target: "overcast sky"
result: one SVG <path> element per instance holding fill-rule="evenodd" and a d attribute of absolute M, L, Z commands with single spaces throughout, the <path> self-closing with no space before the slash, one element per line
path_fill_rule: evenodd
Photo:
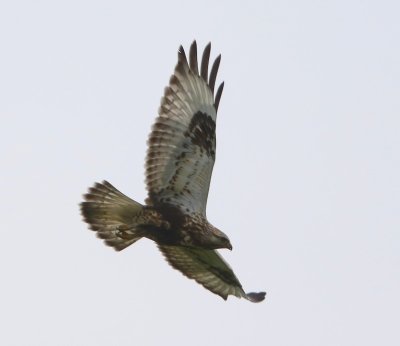
<path fill-rule="evenodd" d="M 0 345 L 322 345 L 400 345 L 400 295 L 400 6 L 398 1 L 145 1 L 79 1 L 3 1 L 0 5 L 0 188 L 1 232 L 0 253 Z M 163 92 L 176 63 L 179 44 L 187 48 L 195 38 L 201 50 L 211 40 L 213 57 L 222 53 L 219 81 L 225 80 L 217 127 L 217 159 L 211 184 L 207 214 L 210 221 L 230 236 L 234 251 L 220 251 L 234 269 L 246 291 L 267 291 L 267 299 L 258 305 L 231 296 L 226 302 L 169 267 L 151 241 L 144 239 L 119 254 L 104 246 L 81 220 L 78 205 L 82 195 L 93 182 L 106 179 L 140 203 L 145 200 L 144 167 L 146 140 Z"/>

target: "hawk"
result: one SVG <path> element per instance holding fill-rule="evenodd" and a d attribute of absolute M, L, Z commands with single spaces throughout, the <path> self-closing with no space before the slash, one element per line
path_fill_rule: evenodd
<path fill-rule="evenodd" d="M 84 196 L 84 201 L 80 205 L 83 218 L 104 242 L 119 252 L 144 237 L 154 241 L 171 266 L 226 300 L 229 295 L 244 298 L 252 302 L 259 302 L 265 299 L 265 292 L 255 293 L 245 293 L 240 282 L 230 267 L 216 250 L 222 248 L 232 249 L 229 237 L 206 220 L 206 207 L 211 175 L 215 160 L 216 140 L 215 132 L 217 112 L 223 89 L 223 82 L 214 94 L 214 89 L 221 56 L 216 57 L 209 74 L 210 42 L 204 49 L 199 70 L 197 58 L 197 46 L 195 41 L 191 44 L 188 61 L 182 46 L 179 48 L 177 65 L 164 92 L 156 120 L 149 137 L 146 164 L 146 178 L 148 197 L 143 205 L 124 195 L 108 182 L 96 183 Z"/>

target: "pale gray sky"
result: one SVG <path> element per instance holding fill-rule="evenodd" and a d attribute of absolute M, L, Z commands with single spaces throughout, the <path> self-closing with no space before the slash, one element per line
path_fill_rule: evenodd
<path fill-rule="evenodd" d="M 0 158 L 0 200 L 2 240 L 0 244 L 1 299 L 0 304 L 0 345 L 316 345 L 400 345 L 400 293 L 400 26 L 398 1 L 146 1 L 79 1 L 3 1 L 0 5 Z M 222 53 L 219 81 L 226 81 L 217 123 L 218 150 L 208 203 L 208 216 L 211 222 L 229 235 L 235 250 L 223 252 L 247 291 L 267 290 L 267 299 L 258 305 L 231 297 L 226 302 L 170 268 L 150 241 L 143 240 L 119 254 L 102 244 L 81 220 L 78 207 L 82 195 L 93 182 L 105 179 L 141 203 L 146 196 L 143 169 L 147 137 L 165 85 L 175 66 L 179 44 L 187 48 L 195 37 L 201 50 L 211 40 L 213 57 Z"/>

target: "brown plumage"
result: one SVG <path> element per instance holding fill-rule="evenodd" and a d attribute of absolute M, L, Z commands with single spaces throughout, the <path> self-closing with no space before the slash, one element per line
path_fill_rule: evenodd
<path fill-rule="evenodd" d="M 96 183 L 84 197 L 85 201 L 81 203 L 81 211 L 84 219 L 104 242 L 119 252 L 143 237 L 153 240 L 172 267 L 180 271 L 186 276 L 195 280 L 209 290 L 225 299 L 230 295 L 246 298 L 254 303 L 264 300 L 265 293 L 245 293 L 239 281 L 229 266 L 215 249 L 224 248 L 233 249 L 227 236 L 208 222 L 206 216 L 206 206 L 211 176 L 215 158 L 216 141 L 215 134 L 217 112 L 224 84 L 221 83 L 214 96 L 214 89 L 221 56 L 219 55 L 214 62 L 209 76 L 208 72 L 211 44 L 206 45 L 201 61 L 200 72 L 198 66 L 196 41 L 190 46 L 189 61 L 181 45 L 178 54 L 178 63 L 162 98 L 158 116 L 149 137 L 146 164 L 146 178 L 148 197 L 143 206 L 120 192 L 108 182 Z"/>

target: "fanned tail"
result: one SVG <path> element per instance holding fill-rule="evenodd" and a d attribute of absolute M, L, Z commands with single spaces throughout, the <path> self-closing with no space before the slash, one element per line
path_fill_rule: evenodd
<path fill-rule="evenodd" d="M 137 227 L 143 207 L 142 205 L 126 196 L 119 191 L 106 180 L 101 183 L 95 183 L 84 196 L 85 201 L 80 204 L 81 212 L 85 221 L 89 224 L 90 229 L 96 232 L 98 237 L 104 240 L 106 245 L 113 247 L 116 251 L 121 251 L 141 238 L 143 235 L 142 231 Z"/>

